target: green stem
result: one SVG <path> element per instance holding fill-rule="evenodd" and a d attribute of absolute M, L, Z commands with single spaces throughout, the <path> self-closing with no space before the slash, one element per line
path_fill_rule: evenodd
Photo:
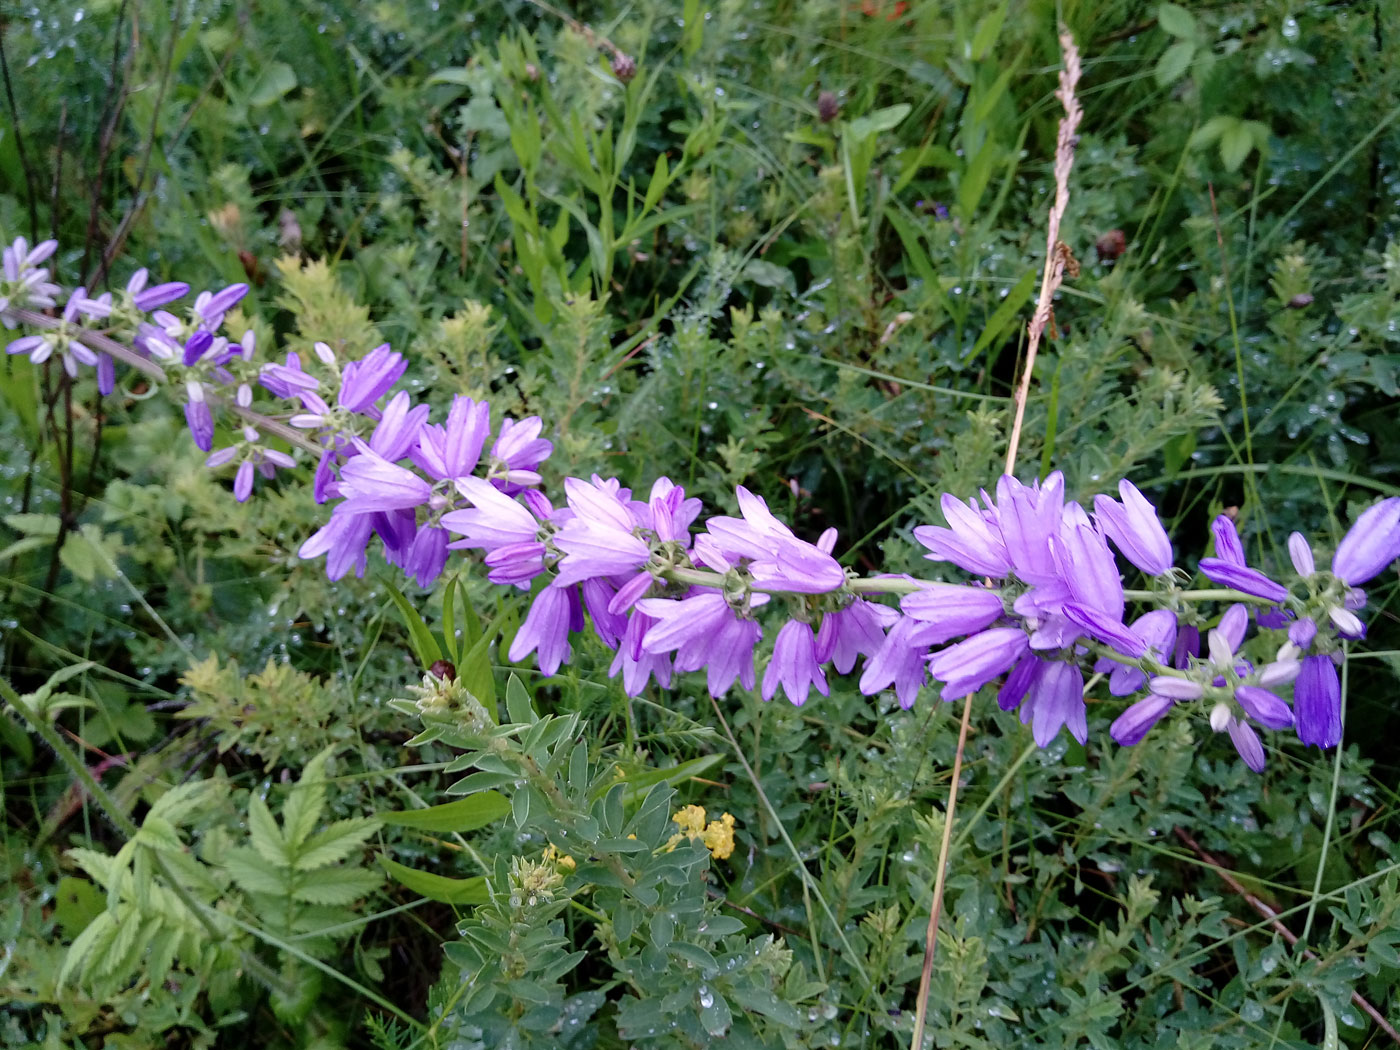
<path fill-rule="evenodd" d="M 1129 600 L 1149 600 L 1160 597 L 1164 594 L 1187 601 L 1226 601 L 1273 605 L 1278 603 L 1274 601 L 1227 588 L 1211 588 L 1207 589 L 1179 590 L 1167 592 L 1137 589 L 1124 589 L 1124 597 Z"/>

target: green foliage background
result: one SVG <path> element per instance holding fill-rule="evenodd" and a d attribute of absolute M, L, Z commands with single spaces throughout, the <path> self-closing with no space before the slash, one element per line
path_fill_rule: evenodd
<path fill-rule="evenodd" d="M 253 328 L 267 358 L 323 341 L 356 355 L 387 339 L 411 356 L 410 387 L 440 408 L 457 392 L 491 399 L 495 416 L 540 414 L 557 442 L 545 482 L 597 471 L 638 488 L 665 473 L 719 509 L 748 484 L 807 536 L 836 525 L 848 561 L 865 571 L 924 571 L 908 527 L 937 519 L 940 493 L 972 494 L 1001 471 L 1024 327 L 1044 260 L 1061 18 L 1084 52 L 1083 123 L 1063 238 L 1079 261 L 1038 362 L 1021 453 L 1025 473 L 1061 468 L 1079 499 L 1132 477 L 1170 516 L 1181 565 L 1204 553 L 1209 517 L 1234 507 L 1254 560 L 1283 565 L 1289 530 L 1333 540 L 1376 495 L 1399 495 L 1400 44 L 1386 3 L 1224 3 L 641 0 L 563 10 L 522 0 L 493 4 L 48 0 L 2 13 L 7 117 L 0 138 L 0 234 L 60 238 L 59 276 L 118 288 L 135 266 L 200 287 L 252 280 L 233 329 Z M 466 562 L 402 612 L 389 566 L 333 584 L 294 552 L 322 518 L 302 469 L 238 505 L 184 436 L 179 408 L 128 379 L 111 398 L 10 357 L 0 368 L 0 657 L 16 690 L 1 726 L 0 1046 L 906 1047 L 958 724 L 929 688 L 911 712 L 842 683 L 801 709 L 738 692 L 715 706 L 695 680 L 628 700 L 590 642 L 554 680 L 505 662 L 524 597 L 491 590 Z M 1090 744 L 1034 749 L 1027 730 L 982 698 L 968 746 L 930 1014 L 930 1046 L 1377 1046 L 1390 1039 L 1354 995 L 1400 1026 L 1394 575 L 1372 584 L 1373 632 L 1348 676 L 1348 744 L 1333 760 L 1276 734 L 1260 777 L 1201 724 L 1174 719 L 1132 750 L 1108 742 L 1119 703 L 1090 687 Z M 736 817 L 736 850 L 725 860 L 675 836 L 671 813 L 687 802 Z M 462 690 L 413 691 L 434 648 L 460 666 Z M 1264 902 L 1311 950 L 1294 949 L 1241 892 Z M 49 729 L 37 740 L 15 714 L 21 704 Z M 636 77 L 620 82 L 614 53 L 635 57 Z"/>

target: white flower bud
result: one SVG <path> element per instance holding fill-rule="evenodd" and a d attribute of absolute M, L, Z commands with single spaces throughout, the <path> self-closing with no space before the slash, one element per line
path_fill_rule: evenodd
<path fill-rule="evenodd" d="M 1358 636 L 1364 632 L 1364 627 L 1360 620 L 1351 611 L 1339 606 L 1329 608 L 1329 618 L 1342 634 L 1352 636 Z"/>
<path fill-rule="evenodd" d="M 1220 701 L 1212 710 L 1210 716 L 1210 725 L 1215 732 L 1222 732 L 1228 729 L 1233 717 L 1229 704 Z"/>
<path fill-rule="evenodd" d="M 1222 670 L 1227 669 L 1232 666 L 1234 658 L 1233 652 L 1227 639 L 1218 629 L 1211 629 L 1208 635 L 1208 649 L 1211 660 L 1215 667 Z"/>

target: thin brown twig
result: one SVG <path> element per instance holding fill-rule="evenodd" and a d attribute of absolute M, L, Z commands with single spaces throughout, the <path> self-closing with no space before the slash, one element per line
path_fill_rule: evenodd
<path fill-rule="evenodd" d="M 1070 32 L 1062 27 L 1059 40 L 1064 54 L 1064 67 L 1061 71 L 1056 95 L 1064 106 L 1065 114 L 1059 125 L 1054 172 L 1056 195 L 1048 216 L 1046 261 L 1036 308 L 1028 327 L 1026 360 L 1014 398 L 1015 408 L 1014 421 L 1006 458 L 1006 473 L 1011 473 L 1018 450 L 1029 386 L 1041 337 L 1052 316 L 1053 297 L 1062 282 L 1068 251 L 1060 241 L 1060 228 L 1069 200 L 1069 176 L 1073 165 L 1078 126 L 1083 114 L 1075 94 L 1081 71 L 1078 51 Z"/>
<path fill-rule="evenodd" d="M 1278 917 L 1276 911 L 1268 904 L 1245 887 L 1220 861 L 1198 844 L 1185 829 L 1178 827 L 1173 830 L 1178 838 L 1197 855 L 1200 860 L 1209 867 L 1238 895 L 1247 903 L 1292 947 L 1296 945 L 1299 939 Z M 1351 999 L 1395 1044 L 1400 1045 L 1400 1034 L 1373 1005 L 1358 992 L 1352 991 Z M 1318 956 L 1310 950 L 1305 949 L 1302 954 L 1305 959 L 1317 960 Z"/>
<path fill-rule="evenodd" d="M 1057 94 L 1066 112 L 1060 123 L 1054 169 L 1056 195 L 1049 214 L 1047 233 L 1047 256 L 1037 306 L 1029 324 L 1027 357 L 1015 395 L 1015 415 L 1006 458 L 1006 473 L 1012 473 L 1019 445 L 1025 407 L 1039 340 L 1051 318 L 1054 293 L 1061 285 L 1069 252 L 1059 239 L 1060 226 L 1068 203 L 1068 181 L 1073 164 L 1077 127 L 1083 115 L 1075 94 L 1081 71 L 1079 54 L 1071 32 L 1062 26 L 1058 35 L 1064 57 Z M 959 784 L 971 714 L 972 694 L 965 698 L 944 819 L 943 835 L 935 874 L 933 899 L 927 929 L 914 1026 L 910 1042 L 910 1050 L 922 1050 L 932 972 L 945 887 Z"/>

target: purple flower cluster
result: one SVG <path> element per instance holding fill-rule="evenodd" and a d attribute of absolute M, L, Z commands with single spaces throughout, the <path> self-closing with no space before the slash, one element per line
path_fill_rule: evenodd
<path fill-rule="evenodd" d="M 653 680 L 665 688 L 679 672 L 703 671 L 716 698 L 738 684 L 799 704 L 860 666 L 859 687 L 866 695 L 891 690 L 906 709 L 932 683 L 944 701 L 968 696 L 996 683 L 999 707 L 1017 712 L 1041 747 L 1064 730 L 1087 741 L 1086 674 L 1105 677 L 1109 694 L 1132 699 L 1109 729 L 1117 743 L 1133 746 L 1172 710 L 1199 710 L 1214 731 L 1227 734 L 1248 766 L 1260 771 L 1266 757 L 1257 729 L 1294 729 L 1304 745 L 1335 747 L 1343 731 L 1338 667 L 1347 641 L 1364 637 L 1365 584 L 1400 556 L 1400 499 L 1388 499 L 1361 513 L 1323 573 L 1302 535 L 1288 539 L 1294 575 L 1282 583 L 1248 562 L 1233 521 L 1223 516 L 1212 524 L 1214 553 L 1200 560 L 1199 572 L 1222 589 L 1191 591 L 1156 509 L 1130 481 L 1086 508 L 1068 498 L 1059 472 L 1029 486 L 1008 475 L 978 498 L 941 497 L 945 523 L 912 530 L 930 558 L 972 576 L 972 582 L 854 575 L 835 560 L 835 529 L 809 543 L 777 518 L 761 497 L 739 487 L 736 516 L 701 517 L 702 504 L 664 477 L 642 499 L 614 478 L 566 478 L 559 507 L 542 493 L 540 467 L 554 449 L 537 417 L 491 423 L 490 405 L 456 395 L 439 421 L 397 386 L 408 362 L 386 344 L 345 362 L 324 342 L 275 362 L 258 362 L 251 329 L 236 341 L 221 333 L 226 315 L 249 291 L 245 284 L 199 294 L 184 317 L 163 309 L 190 291 L 181 283 L 156 284 L 140 270 L 118 296 L 73 291 L 56 319 L 31 312 L 57 308 L 63 292 L 42 265 L 57 247 L 18 240 L 4 250 L 0 322 L 38 326 L 6 348 L 39 363 L 57 357 L 70 377 L 91 366 L 104 393 L 114 386 L 114 357 L 183 391 L 188 429 L 211 467 L 233 466 L 235 498 L 248 499 L 256 477 L 295 466 L 293 457 L 263 440 L 264 430 L 315 455 L 314 499 L 333 506 L 327 522 L 300 546 L 301 558 L 325 557 L 329 577 L 363 572 L 376 537 L 387 561 L 426 586 L 441 574 L 453 550 L 477 551 L 492 583 L 534 592 L 529 609 L 507 652 L 513 662 L 533 656 L 547 676 L 571 658 L 575 636 L 587 629 L 614 654 L 609 673 L 633 696 Z M 236 414 L 239 441 L 214 451 L 217 408 Z M 1115 550 L 1150 581 L 1148 590 L 1126 592 Z M 766 632 L 772 639 L 761 680 L 755 664 Z M 1152 606 L 1129 621 L 1129 600 Z M 1208 602 L 1224 602 L 1218 617 L 1206 612 Z"/>

